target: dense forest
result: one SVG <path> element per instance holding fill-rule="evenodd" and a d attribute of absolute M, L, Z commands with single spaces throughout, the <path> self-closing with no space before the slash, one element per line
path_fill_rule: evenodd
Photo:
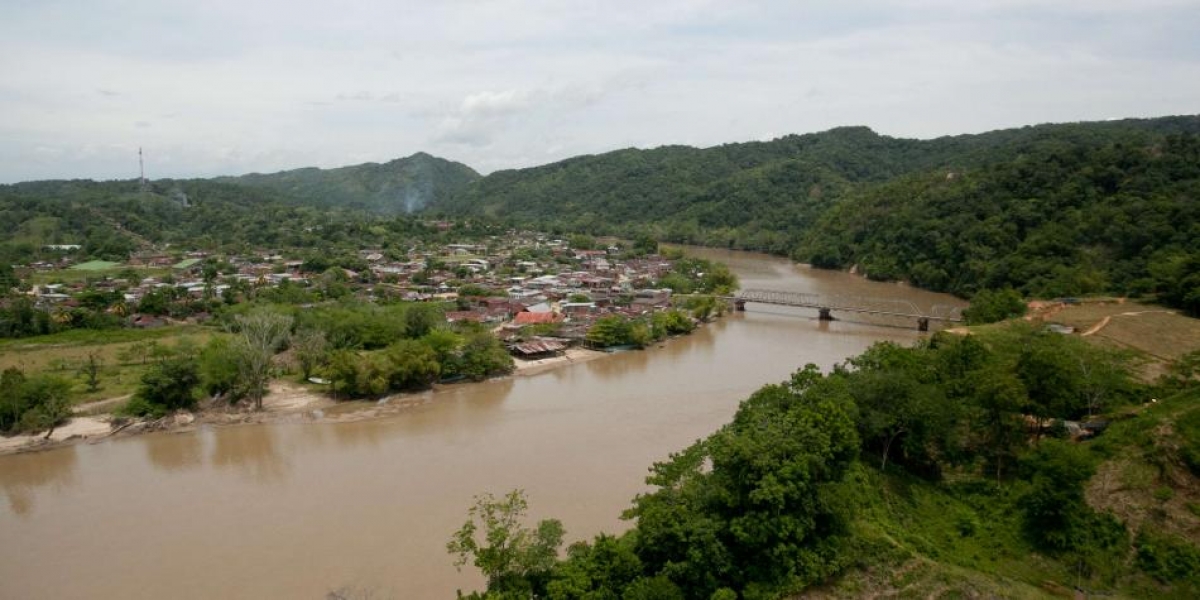
<path fill-rule="evenodd" d="M 874 279 L 906 279 L 920 286 L 970 297 L 978 290 L 1014 287 L 1028 296 L 1060 297 L 1099 293 L 1155 295 L 1163 302 L 1200 315 L 1200 226 L 1195 199 L 1200 191 L 1200 117 L 1170 118 L 1040 126 L 922 141 L 890 138 L 863 128 L 840 128 L 821 133 L 703 149 L 680 147 L 620 151 L 576 158 L 540 167 L 494 173 L 432 209 L 455 215 L 486 215 L 563 230 L 652 236 L 663 240 L 787 254 L 825 268 L 858 268 Z"/>
<path fill-rule="evenodd" d="M 1030 297 L 1065 297 L 1107 292 L 1134 295 L 1157 293 L 1162 301 L 1200 315 L 1200 151 L 1200 136 L 1168 135 L 1151 146 L 1115 142 L 1093 145 L 1041 143 L 1015 159 L 962 172 L 944 170 L 908 176 L 851 196 L 824 214 L 794 254 L 820 267 L 843 268 L 855 265 L 870 278 L 904 279 L 926 288 L 969 296 L 977 290 L 1014 287 Z"/>

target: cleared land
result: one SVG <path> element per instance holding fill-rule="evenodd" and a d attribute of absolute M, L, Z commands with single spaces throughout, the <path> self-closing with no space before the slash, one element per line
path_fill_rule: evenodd
<path fill-rule="evenodd" d="M 108 263 L 115 266 L 95 269 L 91 268 L 79 269 L 80 264 L 70 268 L 55 270 L 34 272 L 27 281 L 36 285 L 52 283 L 71 283 L 80 281 L 102 279 L 106 277 L 119 278 L 127 271 L 134 271 L 142 278 L 153 277 L 160 278 L 170 273 L 172 269 L 156 267 L 134 267 L 122 265 L 118 263 Z"/>
<path fill-rule="evenodd" d="M 0 341 L 0 371 L 11 367 L 20 369 L 26 373 L 47 372 L 60 376 L 73 383 L 74 401 L 89 402 L 130 394 L 134 391 L 147 363 L 153 355 L 154 346 L 173 346 L 183 343 L 192 343 L 198 347 L 204 344 L 214 335 L 218 335 L 214 330 L 191 325 L 142 330 L 129 329 L 109 330 L 72 330 L 52 335 Z M 93 355 L 99 364 L 98 389 L 89 392 L 84 368 Z"/>
<path fill-rule="evenodd" d="M 1166 364 L 1193 350 L 1200 349 L 1200 319 L 1191 318 L 1160 306 L 1112 299 L 1106 300 L 1088 301 L 1078 304 L 1048 306 L 1035 312 L 1033 318 L 1048 323 L 1055 323 L 1073 327 L 1076 335 L 1083 335 L 1093 342 L 1112 347 L 1132 350 L 1146 359 L 1145 375 L 1151 379 L 1162 373 Z"/>
<path fill-rule="evenodd" d="M 74 265 L 69 269 L 84 271 L 102 271 L 116 269 L 122 267 L 121 263 L 99 260 L 95 260 Z"/>

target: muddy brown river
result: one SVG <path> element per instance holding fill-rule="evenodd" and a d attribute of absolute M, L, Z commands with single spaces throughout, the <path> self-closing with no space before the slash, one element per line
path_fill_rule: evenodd
<path fill-rule="evenodd" d="M 376 598 L 452 598 L 456 589 L 477 589 L 483 581 L 472 569 L 456 572 L 444 544 L 462 522 L 475 494 L 523 488 L 529 496 L 532 518 L 556 517 L 564 521 L 568 542 L 628 527 L 618 516 L 644 487 L 647 466 L 715 430 L 731 418 L 739 401 L 763 384 L 780 381 L 808 361 L 826 369 L 882 339 L 908 343 L 918 338 L 913 322 L 817 321 L 815 311 L 751 304 L 747 313 L 731 315 L 690 335 L 645 351 L 627 352 L 530 376 L 448 387 L 427 394 L 427 402 L 392 417 L 348 423 L 295 423 L 210 428 L 190 433 L 156 434 L 0 458 L 0 596 L 12 598 L 323 598 L 331 589 L 352 588 Z M 923 308 L 956 300 L 895 284 L 872 283 L 847 274 L 811 270 L 771 256 L 693 249 L 692 253 L 727 262 L 739 276 L 743 287 L 903 298 Z"/>

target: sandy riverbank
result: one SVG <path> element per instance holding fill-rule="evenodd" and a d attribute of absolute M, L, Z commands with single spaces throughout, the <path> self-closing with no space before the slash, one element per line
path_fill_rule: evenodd
<path fill-rule="evenodd" d="M 275 380 L 270 385 L 268 394 L 263 398 L 263 411 L 253 411 L 237 407 L 207 408 L 191 413 L 181 413 L 153 421 L 130 422 L 115 418 L 112 414 L 99 411 L 112 409 L 122 404 L 128 396 L 90 403 L 76 407 L 77 415 L 46 438 L 44 434 L 0 437 L 0 455 L 42 450 L 79 442 L 95 443 L 113 436 L 122 437 L 155 431 L 189 431 L 205 425 L 226 425 L 283 422 L 339 422 L 377 418 L 395 414 L 433 400 L 433 391 L 392 395 L 376 402 L 338 403 L 319 391 L 289 381 Z M 565 366 L 606 357 L 609 353 L 573 347 L 559 356 L 535 360 L 515 359 L 514 376 L 531 376 Z"/>
<path fill-rule="evenodd" d="M 579 348 L 571 348 L 565 351 L 563 355 L 535 360 L 529 360 L 515 359 L 515 370 L 514 375 L 521 376 L 529 376 L 562 366 L 585 362 L 610 355 L 605 352 Z"/>

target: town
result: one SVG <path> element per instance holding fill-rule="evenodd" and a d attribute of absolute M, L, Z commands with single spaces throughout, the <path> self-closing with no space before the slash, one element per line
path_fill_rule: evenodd
<path fill-rule="evenodd" d="M 36 333 L 102 323 L 140 328 L 160 327 L 173 323 L 207 324 L 222 307 L 260 299 L 309 307 L 321 301 L 355 300 L 374 303 L 402 301 L 447 302 L 446 321 L 489 324 L 505 341 L 524 341 L 520 333 L 527 326 L 568 343 L 586 343 L 588 332 L 600 317 L 616 315 L 632 320 L 674 307 L 673 292 L 729 293 L 736 284 L 725 269 L 700 261 L 684 261 L 688 270 L 678 270 L 682 253 L 658 254 L 657 244 L 637 246 L 606 239 L 601 247 L 588 237 L 584 248 L 574 248 L 569 241 L 527 231 L 512 231 L 474 243 L 424 244 L 411 247 L 401 257 L 377 248 L 363 248 L 356 253 L 362 267 L 356 270 L 290 257 L 286 251 L 270 250 L 241 255 L 225 255 L 203 251 L 146 250 L 132 254 L 126 264 L 103 261 L 78 262 L 72 258 L 80 246 L 60 245 L 45 248 L 63 253 L 61 259 L 13 266 L 25 289 L 6 305 L 9 310 L 23 297 L 52 324 L 38 328 L 35 316 L 22 323 L 9 317 L 7 337 L 17 337 L 21 326 L 33 327 Z M 688 305 L 698 322 L 725 308 L 722 304 L 691 301 Z M 518 356 L 531 354 L 531 346 L 519 343 L 510 346 Z M 720 273 L 705 274 L 700 268 L 719 269 Z M 556 342 L 544 347 L 561 349 Z"/>
<path fill-rule="evenodd" d="M 52 429 L 75 404 L 133 398 L 128 407 L 104 406 L 134 416 L 150 417 L 193 407 L 199 395 L 208 406 L 232 406 L 252 398 L 258 409 L 273 377 L 286 377 L 338 399 L 368 398 L 427 388 L 434 383 L 485 379 L 586 350 L 641 348 L 669 336 L 689 333 L 697 325 L 723 313 L 737 280 L 724 265 L 661 249 L 653 240 L 626 241 L 578 236 L 562 239 L 538 232 L 514 230 L 459 239 L 448 234 L 414 242 L 406 249 L 368 247 L 337 255 L 271 248 L 235 254 L 165 247 L 139 250 L 122 263 L 85 257 L 77 245 L 43 247 L 42 260 L 12 267 L 14 284 L 0 300 L 0 334 L 9 339 L 3 364 L 13 389 L 60 390 L 11 411 L 3 426 L 8 432 Z M 257 313 L 280 318 L 285 330 L 265 349 L 267 365 L 252 377 L 233 358 L 232 339 L 244 334 L 250 315 Z M 184 383 L 175 393 L 147 389 L 159 370 Z M 26 340 L 58 340 L 70 335 L 73 348 L 50 344 L 13 345 Z M 429 229 L 447 231 L 453 225 L 434 221 Z M 33 384 L 46 376 L 60 382 L 54 385 Z M 90 343 L 77 343 L 91 332 Z"/>

